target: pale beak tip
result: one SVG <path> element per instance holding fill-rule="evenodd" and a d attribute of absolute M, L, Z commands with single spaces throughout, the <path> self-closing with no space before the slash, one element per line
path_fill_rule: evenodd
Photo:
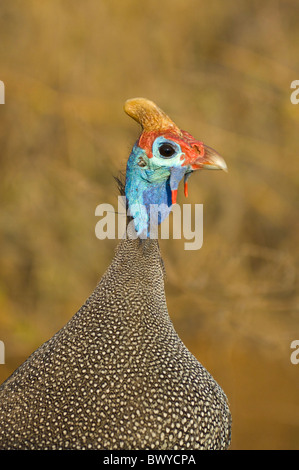
<path fill-rule="evenodd" d="M 213 161 L 211 162 L 214 167 L 224 171 L 227 172 L 228 172 L 228 169 L 225 160 L 219 155 L 213 155 L 211 159 Z"/>
<path fill-rule="evenodd" d="M 212 155 L 214 156 L 209 157 L 208 162 L 204 167 L 207 169 L 215 169 L 222 170 L 227 173 L 228 173 L 228 169 L 225 161 L 221 156 L 217 155 Z"/>
<path fill-rule="evenodd" d="M 228 173 L 228 168 L 225 162 L 224 161 L 224 166 L 219 169 L 221 169 L 225 172 Z"/>

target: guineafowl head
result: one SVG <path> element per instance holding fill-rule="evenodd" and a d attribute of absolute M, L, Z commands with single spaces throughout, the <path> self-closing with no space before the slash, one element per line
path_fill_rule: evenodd
<path fill-rule="evenodd" d="M 144 98 L 135 98 L 126 101 L 124 108 L 126 113 L 138 122 L 142 128 L 142 133 L 133 148 L 127 163 L 125 191 L 129 214 L 134 220 L 135 229 L 139 238 L 146 238 L 150 237 L 151 220 L 152 214 L 156 213 L 155 224 L 160 224 L 169 214 L 172 205 L 176 203 L 177 192 L 180 181 L 184 178 L 184 194 L 188 195 L 187 179 L 195 171 L 201 169 L 227 169 L 225 162 L 221 156 L 214 150 L 195 138 L 187 132 L 178 128 L 174 122 L 154 103 Z"/>

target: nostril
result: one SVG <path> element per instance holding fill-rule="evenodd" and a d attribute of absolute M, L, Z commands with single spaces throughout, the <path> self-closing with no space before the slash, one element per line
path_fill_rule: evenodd
<path fill-rule="evenodd" d="M 205 152 L 205 150 L 203 142 L 198 143 L 194 144 L 193 143 L 192 148 L 193 148 L 198 152 L 200 156 L 204 156 Z"/>

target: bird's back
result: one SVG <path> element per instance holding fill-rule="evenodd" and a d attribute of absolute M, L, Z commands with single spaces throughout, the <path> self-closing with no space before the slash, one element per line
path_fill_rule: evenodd
<path fill-rule="evenodd" d="M 164 271 L 157 240 L 126 240 L 120 242 L 112 263 L 94 291 L 81 308 L 63 328 L 29 357 L 0 388 L 0 449 L 227 449 L 230 441 L 230 414 L 225 394 L 212 377 L 185 347 L 175 331 L 167 310 L 164 289 Z"/>

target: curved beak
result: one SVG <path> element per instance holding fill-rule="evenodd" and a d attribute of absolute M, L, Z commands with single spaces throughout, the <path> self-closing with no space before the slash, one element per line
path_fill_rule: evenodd
<path fill-rule="evenodd" d="M 203 154 L 198 156 L 190 165 L 192 170 L 203 169 L 212 169 L 228 171 L 227 166 L 225 160 L 221 157 L 219 153 L 212 148 L 204 144 L 203 147 L 204 152 L 202 152 Z"/>
<path fill-rule="evenodd" d="M 188 179 L 192 172 L 193 171 L 205 169 L 214 170 L 223 170 L 226 172 L 228 172 L 227 166 L 225 160 L 221 157 L 219 153 L 212 148 L 206 145 L 201 142 L 197 142 L 192 144 L 193 149 L 193 153 L 192 157 L 187 160 L 188 164 L 192 171 L 190 172 L 186 172 L 184 176 L 184 193 L 187 198 L 188 196 Z M 176 203 L 176 192 L 172 190 L 172 203 Z"/>
<path fill-rule="evenodd" d="M 184 175 L 184 193 L 187 198 L 188 196 L 188 180 L 193 171 L 204 169 L 219 170 L 223 170 L 227 173 L 227 166 L 225 161 L 217 151 L 201 142 L 193 139 L 191 135 L 187 135 L 189 140 L 187 150 L 185 153 L 185 159 L 181 167 L 175 167 L 171 169 L 170 186 L 172 197 L 172 204 L 176 203 L 178 184 Z"/>

